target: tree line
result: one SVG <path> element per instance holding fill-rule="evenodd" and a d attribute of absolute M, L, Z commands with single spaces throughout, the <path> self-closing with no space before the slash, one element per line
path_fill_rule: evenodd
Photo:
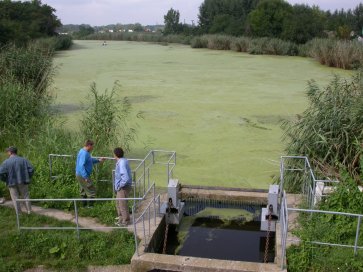
<path fill-rule="evenodd" d="M 48 5 L 44 4 L 39 0 L 33 0 L 29 2 L 14 1 L 8 0 L 0 0 L 0 45 L 12 42 L 22 45 L 31 40 L 48 37 L 56 35 L 56 31 L 57 27 L 61 26 L 61 22 L 54 13 L 55 13 L 55 9 Z"/>
<path fill-rule="evenodd" d="M 268 37 L 278 38 L 295 42 L 300 44 L 305 43 L 314 38 L 320 38 L 333 36 L 342 39 L 349 39 L 361 34 L 363 25 L 363 3 L 358 4 L 354 9 L 330 11 L 323 11 L 317 6 L 309 6 L 305 4 L 298 4 L 292 5 L 283 0 L 205 0 L 199 8 L 198 23 L 196 26 L 183 24 L 179 22 L 180 14 L 178 10 L 170 9 L 164 17 L 164 21 L 165 25 L 164 34 L 185 34 L 189 35 L 216 34 L 225 34 L 235 36 Z"/>

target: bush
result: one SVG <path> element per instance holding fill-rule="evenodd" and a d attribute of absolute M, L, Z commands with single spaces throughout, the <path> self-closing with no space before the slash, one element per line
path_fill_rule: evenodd
<path fill-rule="evenodd" d="M 336 67 L 344 69 L 352 69 L 359 68 L 363 63 L 363 44 L 357 41 L 348 41 L 329 39 L 313 39 L 303 46 L 301 55 L 305 55 L 314 58 L 322 64 L 332 67 Z"/>
<path fill-rule="evenodd" d="M 237 52 L 248 52 L 250 48 L 252 43 L 252 39 L 248 37 L 239 37 L 234 39 L 233 40 L 231 46 L 231 50 L 233 50 Z"/>
<path fill-rule="evenodd" d="M 306 213 L 300 213 L 298 220 L 299 224 L 299 228 L 296 234 L 300 237 L 301 241 L 300 245 L 290 247 L 287 252 L 288 266 L 289 271 L 361 271 L 363 270 L 363 262 L 361 256 L 354 256 L 352 249 L 317 245 L 309 243 L 312 241 L 317 241 L 336 244 L 354 245 L 356 236 L 357 222 L 357 217 L 317 213 L 310 215 Z M 359 190 L 354 180 L 347 173 L 343 173 L 341 181 L 336 187 L 335 191 L 319 204 L 319 210 L 344 212 L 356 214 L 361 214 L 363 209 L 363 195 Z M 360 246 L 363 241 L 363 234 L 361 230 L 358 243 Z"/>
<path fill-rule="evenodd" d="M 72 46 L 73 42 L 72 37 L 67 35 L 62 35 L 52 38 L 55 39 L 55 43 L 54 48 L 56 51 L 63 50 L 67 50 Z"/>
<path fill-rule="evenodd" d="M 191 41 L 191 47 L 194 48 L 207 48 L 208 44 L 208 40 L 206 36 L 202 35 L 204 36 L 200 36 L 194 37 Z"/>
<path fill-rule="evenodd" d="M 294 121 L 286 121 L 283 123 L 284 135 L 284 139 L 287 143 L 286 154 L 300 155 L 307 156 L 313 159 L 313 164 L 326 174 L 324 176 L 339 175 L 339 168 L 343 167 L 353 176 L 358 178 L 360 171 L 360 158 L 362 150 L 361 144 L 363 141 L 363 94 L 362 75 L 360 71 L 349 81 L 340 78 L 336 76 L 332 79 L 328 86 L 323 89 L 319 88 L 316 82 L 312 81 L 308 83 L 307 95 L 309 100 L 309 107 Z"/>

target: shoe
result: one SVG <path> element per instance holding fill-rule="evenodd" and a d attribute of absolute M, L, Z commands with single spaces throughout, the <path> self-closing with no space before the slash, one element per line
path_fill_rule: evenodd
<path fill-rule="evenodd" d="M 27 214 L 30 215 L 31 213 L 31 211 L 27 211 Z"/>
<path fill-rule="evenodd" d="M 113 218 L 118 221 L 121 217 L 119 216 L 117 217 Z"/>
<path fill-rule="evenodd" d="M 1 204 L 5 203 L 5 199 L 4 198 L 0 198 L 0 204 Z"/>

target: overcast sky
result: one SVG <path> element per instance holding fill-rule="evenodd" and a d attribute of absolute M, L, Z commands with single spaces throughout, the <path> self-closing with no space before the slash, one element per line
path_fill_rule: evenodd
<path fill-rule="evenodd" d="M 56 14 L 63 24 L 89 24 L 93 26 L 120 23 L 125 24 L 138 22 L 144 25 L 151 24 L 163 24 L 163 17 L 171 7 L 180 11 L 180 21 L 191 24 L 193 19 L 196 24 L 197 20 L 198 9 L 203 0 L 42 0 L 42 3 L 50 5 L 56 9 Z M 323 10 L 347 9 L 356 7 L 361 1 L 359 0 L 288 0 L 291 4 L 300 3 L 304 3 L 310 5 L 317 5 Z"/>

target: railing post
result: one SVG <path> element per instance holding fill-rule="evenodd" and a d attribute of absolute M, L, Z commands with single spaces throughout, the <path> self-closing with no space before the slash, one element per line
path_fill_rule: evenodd
<path fill-rule="evenodd" d="M 283 163 L 284 158 L 282 157 L 281 156 L 280 165 L 280 206 L 281 204 L 281 198 L 284 188 L 283 190 L 284 186 L 284 161 Z"/>
<path fill-rule="evenodd" d="M 156 227 L 156 207 L 155 192 L 155 182 L 153 185 L 153 198 L 154 212 L 154 224 Z"/>
<path fill-rule="evenodd" d="M 77 236 L 78 240 L 80 238 L 79 227 L 78 216 L 78 212 L 76 200 L 72 201 L 74 202 L 75 216 L 76 226 Z"/>
<path fill-rule="evenodd" d="M 167 165 L 167 187 L 170 179 L 170 175 L 169 177 L 170 173 L 169 171 L 170 167 L 170 162 L 168 162 Z"/>
<path fill-rule="evenodd" d="M 50 181 L 52 181 L 52 161 L 51 154 L 48 155 L 49 161 L 49 169 Z"/>
<path fill-rule="evenodd" d="M 145 222 L 144 218 L 145 214 L 143 214 L 142 219 L 143 228 L 144 240 L 144 246 L 146 247 L 147 242 L 146 239 Z"/>
<path fill-rule="evenodd" d="M 359 236 L 361 221 L 361 216 L 358 216 L 358 223 L 357 225 L 356 236 L 354 250 L 354 254 L 356 257 L 357 253 L 357 248 L 358 244 Z"/>
<path fill-rule="evenodd" d="M 150 170 L 151 169 L 147 168 L 147 174 L 148 186 L 148 190 L 150 187 Z"/>
<path fill-rule="evenodd" d="M 137 231 L 135 219 L 135 206 L 133 206 L 132 209 L 132 216 L 133 220 L 134 234 L 135 244 L 137 256 L 139 256 L 138 244 Z"/>
<path fill-rule="evenodd" d="M 144 158 L 143 165 L 143 195 L 145 195 L 146 190 L 145 188 L 146 184 L 145 186 L 146 180 L 146 171 L 145 160 Z"/>
<path fill-rule="evenodd" d="M 151 208 L 149 204 L 148 211 L 148 217 L 149 215 L 148 222 L 148 229 L 149 227 L 148 232 L 148 237 L 150 240 L 150 235 L 151 231 L 150 228 L 151 230 L 151 225 L 150 220 L 151 222 L 150 214 L 150 210 Z"/>
<path fill-rule="evenodd" d="M 20 231 L 20 220 L 19 215 L 18 204 L 18 200 L 16 200 L 15 203 L 15 208 L 14 206 L 16 213 L 17 226 L 19 233 Z"/>

